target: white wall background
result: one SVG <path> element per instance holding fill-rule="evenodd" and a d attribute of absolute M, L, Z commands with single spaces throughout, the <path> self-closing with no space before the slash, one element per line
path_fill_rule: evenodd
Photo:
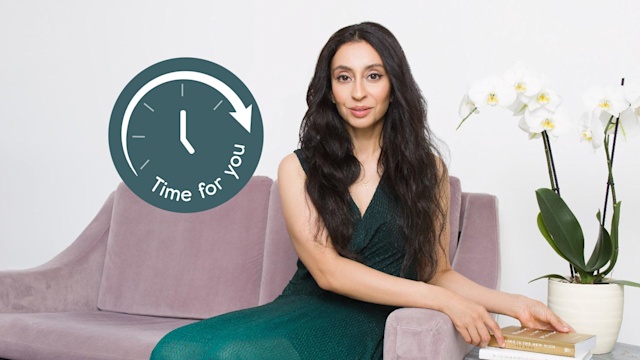
<path fill-rule="evenodd" d="M 621 77 L 637 73 L 640 65 L 640 2 L 630 1 L 413 1 L 326 1 L 313 3 L 294 1 L 245 2 L 221 1 L 1 1 L 0 6 L 0 269 L 22 269 L 42 264 L 69 245 L 93 217 L 120 180 L 109 155 L 107 131 L 111 109 L 120 92 L 131 78 L 148 66 L 164 59 L 184 56 L 205 58 L 225 66 L 243 80 L 259 103 L 265 130 L 264 151 L 256 173 L 275 177 L 280 159 L 297 147 L 297 132 L 305 108 L 305 94 L 319 50 L 332 33 L 345 25 L 370 20 L 384 24 L 398 37 L 406 52 L 416 78 L 428 101 L 431 127 L 449 147 L 451 173 L 461 177 L 465 191 L 494 193 L 500 198 L 502 247 L 502 290 L 546 300 L 546 282 L 526 283 L 532 278 L 552 272 L 566 273 L 567 268 L 537 232 L 534 189 L 548 186 L 542 143 L 528 140 L 507 111 L 481 114 L 456 131 L 458 104 L 469 83 L 490 74 L 500 74 L 518 59 L 548 76 L 552 87 L 565 97 L 565 107 L 576 116 L 583 111 L 582 94 L 588 86 L 619 82 Z M 589 239 L 596 237 L 595 211 L 602 206 L 606 176 L 603 153 L 593 155 L 574 136 L 567 136 L 554 144 L 562 193 L 586 226 Z M 616 160 L 616 180 L 619 199 L 623 201 L 621 228 L 621 252 L 615 277 L 640 281 L 640 266 L 637 259 L 640 248 L 640 137 L 619 144 Z M 625 318 L 619 341 L 639 345 L 640 289 L 627 288 Z M 502 325 L 512 322 L 502 317 Z"/>

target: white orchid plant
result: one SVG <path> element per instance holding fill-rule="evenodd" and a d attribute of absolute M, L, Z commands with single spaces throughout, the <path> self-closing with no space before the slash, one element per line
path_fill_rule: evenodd
<path fill-rule="evenodd" d="M 471 115 L 497 108 L 506 108 L 519 118 L 519 128 L 526 132 L 530 139 L 542 138 L 544 147 L 551 187 L 538 189 L 536 195 L 540 211 L 537 221 L 540 232 L 557 254 L 570 263 L 570 277 L 554 274 L 546 275 L 533 280 L 544 278 L 558 278 L 577 283 L 615 283 L 639 287 L 639 283 L 608 278 L 616 263 L 618 255 L 618 231 L 621 203 L 617 200 L 613 178 L 613 164 L 616 142 L 619 134 L 626 138 L 640 133 L 640 87 L 635 88 L 612 85 L 589 89 L 583 99 L 588 110 L 579 118 L 578 128 L 580 140 L 589 144 L 594 153 L 598 148 L 604 147 L 608 172 L 608 178 L 603 211 L 596 214 L 600 229 L 595 247 L 589 259 L 585 262 L 584 249 L 584 236 L 579 222 L 561 197 L 550 141 L 575 128 L 569 115 L 562 107 L 563 98 L 556 92 L 547 86 L 544 77 L 530 70 L 521 62 L 508 69 L 502 78 L 494 77 L 482 80 L 472 85 L 462 99 L 459 111 L 461 119 L 458 129 Z M 608 231 L 605 225 L 606 212 L 609 195 L 611 193 L 613 214 Z"/>

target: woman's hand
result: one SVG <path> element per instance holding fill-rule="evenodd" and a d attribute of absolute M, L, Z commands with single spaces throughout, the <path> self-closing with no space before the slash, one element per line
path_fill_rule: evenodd
<path fill-rule="evenodd" d="M 561 332 L 575 332 L 575 330 L 567 323 L 561 319 L 546 306 L 541 302 L 522 296 L 519 299 L 519 308 L 520 308 L 515 317 L 519 320 L 522 326 L 530 328 L 551 330 L 555 330 Z"/>
<path fill-rule="evenodd" d="M 443 312 L 449 316 L 458 332 L 463 336 L 464 340 L 468 343 L 476 346 L 485 347 L 489 343 L 491 333 L 493 333 L 500 347 L 504 345 L 504 339 L 500 328 L 498 324 L 484 307 L 462 297 L 454 294 L 452 298 L 447 301 L 445 306 Z"/>

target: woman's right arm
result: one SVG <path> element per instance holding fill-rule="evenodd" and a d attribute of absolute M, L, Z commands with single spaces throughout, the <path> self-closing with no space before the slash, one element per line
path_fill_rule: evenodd
<path fill-rule="evenodd" d="M 498 341 L 502 342 L 500 328 L 485 308 L 447 289 L 422 282 L 398 277 L 376 270 L 356 261 L 340 256 L 333 247 L 325 228 L 321 227 L 319 239 L 314 238 L 319 216 L 305 189 L 306 176 L 295 154 L 290 154 L 282 160 L 278 170 L 278 180 L 285 220 L 294 249 L 320 287 L 326 290 L 359 300 L 379 304 L 403 307 L 415 307 L 433 309 L 443 312 L 459 324 L 464 324 L 465 331 L 460 331 L 467 342 L 477 345 L 487 345 L 487 328 L 498 335 Z"/>

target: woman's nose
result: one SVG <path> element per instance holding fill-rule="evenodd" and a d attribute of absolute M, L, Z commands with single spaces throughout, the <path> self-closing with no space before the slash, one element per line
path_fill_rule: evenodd
<path fill-rule="evenodd" d="M 365 97 L 366 95 L 366 89 L 364 83 L 363 85 L 363 80 L 355 80 L 353 85 L 352 92 L 352 97 L 357 100 L 359 100 Z"/>

